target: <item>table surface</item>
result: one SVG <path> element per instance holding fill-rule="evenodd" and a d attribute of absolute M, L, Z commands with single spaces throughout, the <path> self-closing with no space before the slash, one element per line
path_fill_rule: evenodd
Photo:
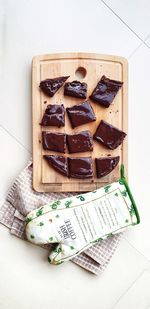
<path fill-rule="evenodd" d="M 129 62 L 129 182 L 135 197 L 141 217 L 141 224 L 125 233 L 115 254 L 105 272 L 99 277 L 91 274 L 70 262 L 64 264 L 58 267 L 51 266 L 47 263 L 46 252 L 42 249 L 29 244 L 11 236 L 5 227 L 0 226 L 1 241 L 0 246 L 0 309 L 24 309 L 28 308 L 47 309 L 53 306 L 56 309 L 100 309 L 134 309 L 150 309 L 150 243 L 149 239 L 150 229 L 149 219 L 150 211 L 148 196 L 150 173 L 150 146 L 146 144 L 149 138 L 150 126 L 149 116 L 150 106 L 149 76 L 150 68 L 150 0 L 128 0 L 124 1 L 116 0 L 95 0 L 91 1 L 83 0 L 70 1 L 66 0 L 53 1 L 49 0 L 0 0 L 0 84 L 1 88 L 0 139 L 1 148 L 0 155 L 0 203 L 2 204 L 9 188 L 17 175 L 26 164 L 31 156 L 31 61 L 33 56 L 38 54 L 62 52 L 91 52 L 123 56 L 127 58 Z"/>

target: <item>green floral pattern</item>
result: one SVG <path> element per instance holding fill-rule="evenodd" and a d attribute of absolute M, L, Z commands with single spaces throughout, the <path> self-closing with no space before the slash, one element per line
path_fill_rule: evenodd
<path fill-rule="evenodd" d="M 32 218 L 30 217 L 26 217 L 25 222 L 27 225 L 31 220 L 32 222 Z"/>
<path fill-rule="evenodd" d="M 114 234 L 111 233 L 107 234 L 107 237 L 112 237 L 113 235 Z"/>
<path fill-rule="evenodd" d="M 38 226 L 43 226 L 45 224 L 43 222 L 39 222 Z"/>
<path fill-rule="evenodd" d="M 26 218 L 26 233 L 28 240 L 35 244 L 41 244 L 43 238 L 43 243 L 53 243 L 57 244 L 51 253 L 48 259 L 49 263 L 57 264 L 61 264 L 63 261 L 73 257 L 82 250 L 93 244 L 112 236 L 117 231 L 127 226 L 136 224 L 136 214 L 132 200 L 128 192 L 128 188 L 122 183 L 115 182 L 112 184 L 108 184 L 102 188 L 86 194 L 80 194 L 77 196 L 60 200 L 56 200 L 38 209 L 31 212 Z M 80 225 L 76 225 L 77 220 L 73 220 L 75 215 L 80 218 L 81 212 L 78 212 L 76 207 L 86 207 L 86 200 L 89 204 L 89 207 L 92 207 L 92 201 L 95 207 L 102 205 L 102 211 L 105 206 L 105 201 L 108 200 L 111 204 L 111 197 L 115 209 L 118 209 L 118 214 L 116 211 L 116 217 L 119 223 L 119 228 L 115 230 L 110 225 L 105 231 L 101 231 L 101 227 L 95 227 L 98 223 L 92 215 L 92 210 L 89 210 L 89 222 L 91 222 L 91 227 L 94 224 L 95 232 L 95 237 L 89 236 L 92 238 L 85 238 L 85 244 L 81 243 L 79 231 L 79 226 L 81 226 L 81 232 L 88 231 L 86 225 L 82 225 L 82 219 Z M 71 224 L 75 232 L 76 240 L 70 237 L 66 237 L 67 232 L 69 235 L 69 224 Z M 122 221 L 120 220 L 119 213 L 122 215 Z M 102 202 L 96 201 L 102 198 Z M 96 221 L 91 221 L 90 217 Z M 66 208 L 70 208 L 67 212 Z M 69 220 L 68 219 L 68 212 L 69 214 Z M 95 196 L 91 195 L 95 193 Z M 104 210 L 103 214 L 105 214 Z"/>
<path fill-rule="evenodd" d="M 127 195 L 127 191 L 125 190 L 123 191 L 121 191 L 122 196 L 126 197 Z"/>
<path fill-rule="evenodd" d="M 67 200 L 65 203 L 66 208 L 69 208 L 73 201 L 71 200 Z"/>
<path fill-rule="evenodd" d="M 62 253 L 62 248 L 61 247 L 57 247 L 55 248 L 54 248 L 53 252 L 57 253 L 58 255 L 61 251 Z"/>
<path fill-rule="evenodd" d="M 85 197 L 82 195 L 77 196 L 78 199 L 80 199 L 80 201 L 85 201 Z"/>
<path fill-rule="evenodd" d="M 43 213 L 43 207 L 39 209 L 38 210 L 36 213 L 36 215 L 37 217 L 42 215 Z"/>
<path fill-rule="evenodd" d="M 104 187 L 105 194 L 106 193 L 108 193 L 111 186 L 112 185 L 108 185 Z"/>
<path fill-rule="evenodd" d="M 57 209 L 57 207 L 62 203 L 60 202 L 62 201 L 58 200 L 54 202 L 50 205 L 52 209 Z"/>

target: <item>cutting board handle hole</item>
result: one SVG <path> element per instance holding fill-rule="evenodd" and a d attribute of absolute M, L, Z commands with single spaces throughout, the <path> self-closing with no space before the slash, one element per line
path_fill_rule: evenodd
<path fill-rule="evenodd" d="M 86 69 L 83 67 L 78 67 L 76 71 L 75 72 L 76 77 L 80 79 L 86 78 L 85 77 L 87 73 Z"/>

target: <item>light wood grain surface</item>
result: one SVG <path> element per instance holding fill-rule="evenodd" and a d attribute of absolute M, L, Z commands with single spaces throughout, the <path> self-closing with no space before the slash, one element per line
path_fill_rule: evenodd
<path fill-rule="evenodd" d="M 120 164 L 124 163 L 127 176 L 127 143 L 128 137 L 126 137 L 122 145 L 114 150 L 108 150 L 94 140 L 94 148 L 93 152 L 89 152 L 76 154 L 70 154 L 66 153 L 65 156 L 75 157 L 78 156 L 92 156 L 93 162 L 94 175 L 93 179 L 73 179 L 65 177 L 51 168 L 43 158 L 43 154 L 59 154 L 54 152 L 42 150 L 41 135 L 42 130 L 54 132 L 76 133 L 86 129 L 90 130 L 93 135 L 102 118 L 103 119 L 127 133 L 128 125 L 128 70 L 127 59 L 120 57 L 86 53 L 63 53 L 59 54 L 53 54 L 37 56 L 33 58 L 32 69 L 32 109 L 33 131 L 33 188 L 39 192 L 67 192 L 90 191 L 102 186 L 107 183 L 117 180 L 119 177 L 119 172 Z M 39 124 L 46 108 L 47 104 L 58 104 L 63 103 L 65 107 L 69 107 L 84 101 L 80 99 L 66 96 L 63 95 L 63 87 L 51 98 L 43 94 L 39 88 L 40 81 L 47 78 L 51 78 L 69 75 L 71 76 L 67 81 L 79 80 L 88 83 L 88 96 L 89 96 L 102 76 L 105 75 L 110 78 L 124 82 L 123 87 L 118 93 L 113 102 L 109 108 L 104 108 L 98 104 L 90 102 L 94 110 L 96 117 L 96 121 L 88 124 L 83 125 L 75 129 L 72 129 L 66 112 L 65 119 L 65 127 L 60 128 L 54 127 L 41 127 Z M 120 155 L 120 163 L 109 175 L 99 179 L 96 178 L 95 158 L 106 156 L 109 154 L 113 156 Z M 76 71 L 80 66 L 86 69 L 86 75 L 83 79 L 76 75 Z"/>

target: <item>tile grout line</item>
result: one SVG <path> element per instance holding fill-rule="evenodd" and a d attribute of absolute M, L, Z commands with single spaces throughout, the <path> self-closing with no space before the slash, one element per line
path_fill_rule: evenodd
<path fill-rule="evenodd" d="M 146 269 L 146 267 L 137 277 L 132 283 L 126 290 L 118 299 L 113 305 L 110 309 L 115 309 L 115 307 L 117 304 L 126 294 L 134 285 L 138 279 L 142 276 Z"/>
<path fill-rule="evenodd" d="M 0 129 L 1 127 L 10 137 L 11 135 L 11 139 L 12 138 L 19 144 L 31 155 L 32 154 L 30 150 L 23 145 L 14 135 L 7 130 L 4 126 L 0 125 Z"/>
<path fill-rule="evenodd" d="M 129 30 L 140 40 L 143 44 L 149 48 L 150 48 L 148 44 L 146 43 L 144 39 L 143 39 L 129 26 L 116 12 L 103 0 L 100 1 L 116 16 Z"/>
<path fill-rule="evenodd" d="M 122 237 L 133 249 L 137 251 L 137 253 L 138 253 L 149 262 L 150 262 L 150 259 L 148 258 L 141 252 L 135 247 L 123 236 Z"/>
<path fill-rule="evenodd" d="M 145 47 L 145 45 L 142 41 L 131 53 L 127 58 L 127 59 L 131 59 L 134 55 L 140 48 L 140 47 L 144 45 Z M 146 47 L 147 47 L 147 46 L 146 45 Z"/>
<path fill-rule="evenodd" d="M 135 55 L 134 54 L 138 51 L 140 47 L 144 45 L 146 47 L 149 48 L 146 44 L 144 44 L 145 41 L 146 42 L 150 37 L 150 35 L 147 35 L 145 39 L 144 42 L 142 42 L 135 48 L 127 58 L 129 59 L 133 58 L 131 57 Z"/>

